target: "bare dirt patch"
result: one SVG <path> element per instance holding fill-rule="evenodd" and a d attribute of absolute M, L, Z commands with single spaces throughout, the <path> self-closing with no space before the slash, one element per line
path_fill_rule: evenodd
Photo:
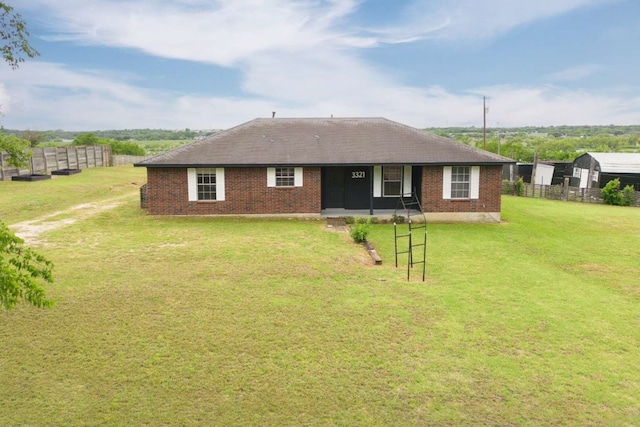
<path fill-rule="evenodd" d="M 124 197 L 119 197 L 99 202 L 94 202 L 77 205 L 63 211 L 59 211 L 36 218 L 36 219 L 24 221 L 10 225 L 10 227 L 16 235 L 24 240 L 27 244 L 32 245 L 45 244 L 44 240 L 40 237 L 42 233 L 70 225 L 78 221 L 89 217 L 103 211 L 115 208 L 122 204 L 118 200 Z"/>
<path fill-rule="evenodd" d="M 582 264 L 581 267 L 584 271 L 591 273 L 598 274 L 598 273 L 603 274 L 608 274 L 612 272 L 614 270 L 608 266 L 591 263 L 587 263 L 589 264 Z"/>

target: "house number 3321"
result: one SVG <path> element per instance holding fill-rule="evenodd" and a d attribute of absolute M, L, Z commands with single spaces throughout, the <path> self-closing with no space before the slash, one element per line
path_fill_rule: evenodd
<path fill-rule="evenodd" d="M 365 171 L 353 171 L 352 174 L 352 179 L 356 179 L 365 178 Z"/>

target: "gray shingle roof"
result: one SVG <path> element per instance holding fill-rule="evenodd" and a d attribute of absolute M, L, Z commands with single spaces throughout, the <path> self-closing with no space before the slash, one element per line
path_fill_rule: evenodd
<path fill-rule="evenodd" d="M 382 118 L 259 118 L 137 163 L 136 166 L 154 167 L 267 166 L 293 165 L 300 166 L 395 164 L 501 164 L 513 162 L 512 160 L 407 126 Z"/>

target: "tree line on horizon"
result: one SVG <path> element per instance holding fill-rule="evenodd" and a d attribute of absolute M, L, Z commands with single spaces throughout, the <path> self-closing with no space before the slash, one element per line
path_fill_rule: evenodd
<path fill-rule="evenodd" d="M 520 162 L 532 162 L 537 153 L 539 160 L 566 160 L 571 161 L 586 152 L 640 152 L 640 125 L 628 126 L 610 126 L 564 126 L 542 127 L 498 128 L 487 128 L 485 134 L 482 128 L 470 127 L 429 128 L 425 130 L 436 134 L 453 139 L 459 142 L 505 156 Z"/>
<path fill-rule="evenodd" d="M 459 142 L 505 156 L 521 162 L 532 162 L 536 153 L 541 160 L 571 160 L 587 151 L 602 152 L 640 152 L 640 125 L 624 126 L 608 125 L 610 126 L 569 126 L 498 128 L 487 128 L 485 137 L 482 128 L 468 127 L 425 128 L 425 131 L 453 139 Z M 29 141 L 31 146 L 82 145 L 111 145 L 114 154 L 149 155 L 150 146 L 143 147 L 142 143 L 152 141 L 176 141 L 180 145 L 213 134 L 217 130 L 192 130 L 187 128 L 183 130 L 149 129 L 131 129 L 78 132 L 60 130 L 40 131 L 3 129 L 2 134 L 11 135 Z M 175 144 L 163 146 L 167 149 L 175 147 Z M 155 149 L 152 154 L 158 154 Z"/>

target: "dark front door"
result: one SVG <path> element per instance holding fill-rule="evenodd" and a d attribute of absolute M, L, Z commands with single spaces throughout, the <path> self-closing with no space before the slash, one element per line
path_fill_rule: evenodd
<path fill-rule="evenodd" d="M 368 209 L 370 203 L 371 179 L 371 167 L 349 167 L 345 168 L 345 173 L 344 177 L 345 185 L 345 209 Z"/>
<path fill-rule="evenodd" d="M 322 169 L 322 208 L 345 208 L 345 167 L 328 167 Z"/>

